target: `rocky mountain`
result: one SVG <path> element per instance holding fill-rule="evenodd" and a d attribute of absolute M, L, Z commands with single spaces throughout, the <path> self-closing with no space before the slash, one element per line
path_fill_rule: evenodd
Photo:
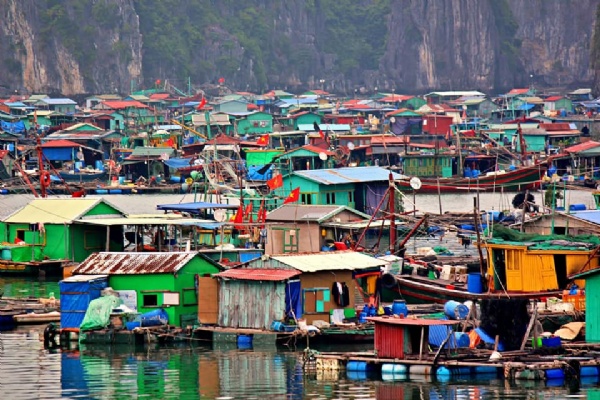
<path fill-rule="evenodd" d="M 231 89 L 259 91 L 276 87 L 296 91 L 308 88 L 320 88 L 342 94 L 371 93 L 376 90 L 412 93 L 434 90 L 476 89 L 493 94 L 514 87 L 599 87 L 600 35 L 596 33 L 600 0 L 308 0 L 302 1 L 268 0 L 54 0 L 0 0 L 0 10 L 4 18 L 0 28 L 0 49 L 4 55 L 0 68 L 0 88 L 6 93 L 22 92 L 73 95 L 95 93 L 128 93 L 133 90 L 166 84 L 182 92 L 209 87 L 222 77 Z"/>

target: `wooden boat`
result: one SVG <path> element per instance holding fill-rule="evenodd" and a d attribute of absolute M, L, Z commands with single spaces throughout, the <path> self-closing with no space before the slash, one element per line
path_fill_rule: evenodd
<path fill-rule="evenodd" d="M 542 178 L 546 172 L 546 167 L 542 164 L 518 168 L 512 171 L 490 173 L 476 178 L 421 178 L 421 186 L 418 190 L 419 193 L 460 193 L 475 191 L 519 191 L 533 188 L 540 184 Z M 396 180 L 397 187 L 402 190 L 413 190 L 408 179 Z"/>
<path fill-rule="evenodd" d="M 98 180 L 102 181 L 106 180 L 108 175 L 106 171 L 101 171 L 87 172 L 85 171 L 75 172 L 72 170 L 66 171 L 62 170 L 58 171 L 61 180 L 68 182 L 88 182 Z"/>
<path fill-rule="evenodd" d="M 14 315 L 13 317 L 15 324 L 41 324 L 60 321 L 60 312 L 56 311 L 49 312 L 45 312 L 37 313 L 35 312 L 19 314 Z"/>
<path fill-rule="evenodd" d="M 497 239 L 491 239 L 481 245 L 483 250 L 487 255 L 487 261 L 483 267 L 483 274 L 479 264 L 460 267 L 442 266 L 429 263 L 420 266 L 414 265 L 413 271 L 403 267 L 404 274 L 383 274 L 382 281 L 384 287 L 395 292 L 396 296 L 410 303 L 444 303 L 450 300 L 463 302 L 467 300 L 478 300 L 501 297 L 535 299 L 560 296 L 571 283 L 567 277 L 588 268 L 598 267 L 597 246 L 591 240 L 582 238 L 567 240 L 547 236 L 546 241 L 524 241 Z M 437 273 L 445 268 L 457 268 L 445 279 L 440 279 Z M 414 273 L 415 269 L 428 271 L 425 273 Z M 583 287 L 584 282 L 576 281 L 578 287 Z M 518 231 L 511 234 L 517 237 Z"/>

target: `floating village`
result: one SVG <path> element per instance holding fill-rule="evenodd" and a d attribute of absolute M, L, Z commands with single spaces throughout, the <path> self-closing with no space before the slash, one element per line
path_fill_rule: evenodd
<path fill-rule="evenodd" d="M 303 351 L 303 373 L 318 377 L 397 380 L 418 377 L 442 381 L 457 377 L 481 376 L 510 380 L 538 380 L 559 383 L 600 381 L 600 286 L 600 157 L 600 103 L 587 88 L 561 94 L 543 94 L 532 88 L 516 88 L 495 98 L 476 91 L 431 92 L 422 96 L 358 91 L 350 99 L 316 89 L 298 95 L 275 89 L 263 94 L 230 91 L 222 81 L 212 92 L 187 93 L 156 81 L 156 87 L 125 96 L 99 95 L 86 98 L 84 103 L 44 95 L 16 96 L 0 101 L 0 194 L 5 195 L 33 194 L 33 200 L 0 221 L 0 274 L 59 280 L 60 292 L 46 298 L 0 297 L 0 329 L 9 330 L 24 324 L 44 325 L 43 339 L 45 347 L 70 349 L 81 344 L 165 345 L 171 343 L 228 343 L 242 349 L 265 344 Z M 193 195 L 194 201 L 155 205 L 156 214 L 129 214 L 101 195 L 123 195 L 135 202 L 147 202 L 156 193 Z M 462 212 L 444 212 L 441 196 L 450 192 L 469 199 Z M 510 195 L 511 201 L 502 209 L 481 209 L 480 194 Z M 439 214 L 417 209 L 414 197 L 424 194 L 439 198 Z M 569 203 L 568 191 L 585 192 L 589 204 Z M 349 352 L 335 349 L 340 343 L 363 344 L 366 350 Z M 318 344 L 328 344 L 328 351 L 320 351 Z"/>

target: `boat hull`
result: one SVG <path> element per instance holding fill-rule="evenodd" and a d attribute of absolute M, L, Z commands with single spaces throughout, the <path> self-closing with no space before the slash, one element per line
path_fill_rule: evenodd
<path fill-rule="evenodd" d="M 89 182 L 97 180 L 106 180 L 108 176 L 106 172 L 90 173 L 70 173 L 61 171 L 59 172 L 60 178 L 66 182 Z"/>
<path fill-rule="evenodd" d="M 510 298 L 535 299 L 546 297 L 559 296 L 562 291 L 526 292 L 500 292 L 472 293 L 462 289 L 451 289 L 436 284 L 432 284 L 411 279 L 409 276 L 401 276 L 396 276 L 396 287 L 392 290 L 396 296 L 405 300 L 410 304 L 429 304 L 434 303 L 443 304 L 451 300 L 460 302 L 510 297 Z"/>
<path fill-rule="evenodd" d="M 541 179 L 545 173 L 545 167 L 542 165 L 536 165 L 493 175 L 488 175 L 477 178 L 421 178 L 422 185 L 418 190 L 419 193 L 459 193 L 483 191 L 520 191 L 534 188 L 539 186 Z M 409 180 L 400 180 L 395 182 L 401 190 L 413 190 L 410 184 Z"/>

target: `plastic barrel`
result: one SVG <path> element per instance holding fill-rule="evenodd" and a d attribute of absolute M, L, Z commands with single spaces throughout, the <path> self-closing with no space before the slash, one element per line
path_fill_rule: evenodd
<path fill-rule="evenodd" d="M 285 327 L 283 323 L 279 321 L 273 321 L 271 325 L 271 330 L 275 331 L 276 332 L 283 332 L 285 329 Z"/>
<path fill-rule="evenodd" d="M 11 250 L 10 248 L 3 248 L 1 252 L 1 258 L 4 260 L 10 260 L 12 259 Z"/>
<path fill-rule="evenodd" d="M 455 332 L 454 335 L 454 339 L 456 346 L 456 347 L 463 348 L 468 348 L 470 345 L 470 340 L 468 334 L 460 332 Z"/>
<path fill-rule="evenodd" d="M 584 366 L 580 368 L 580 377 L 590 377 L 597 376 L 599 375 L 598 368 L 595 366 Z"/>
<path fill-rule="evenodd" d="M 123 185 L 125 182 L 125 177 L 123 176 L 119 176 L 118 179 L 119 185 Z"/>
<path fill-rule="evenodd" d="M 419 375 L 426 376 L 433 375 L 434 371 L 435 371 L 434 367 L 429 366 L 425 365 L 411 365 L 409 369 L 409 375 Z"/>
<path fill-rule="evenodd" d="M 95 169 L 98 170 L 102 171 L 104 170 L 104 166 L 102 161 L 100 160 L 96 160 L 95 163 Z"/>
<path fill-rule="evenodd" d="M 382 374 L 407 375 L 406 374 L 408 373 L 408 369 L 406 365 L 389 363 L 384 363 L 386 364 L 382 364 Z"/>
<path fill-rule="evenodd" d="M 106 189 L 97 189 L 95 190 L 96 194 L 108 194 L 108 190 Z"/>
<path fill-rule="evenodd" d="M 401 315 L 404 317 L 406 317 L 408 313 L 408 309 L 404 300 L 394 300 L 392 307 L 392 314 L 397 315 Z"/>
<path fill-rule="evenodd" d="M 500 211 L 492 210 L 487 213 L 489 216 L 490 220 L 495 222 L 499 221 L 504 217 L 504 213 Z"/>
<path fill-rule="evenodd" d="M 367 372 L 365 371 L 361 371 L 347 370 L 346 374 L 348 379 L 351 380 L 367 380 Z"/>
<path fill-rule="evenodd" d="M 240 349 L 245 349 L 252 348 L 252 336 L 250 335 L 238 335 L 237 340 L 237 347 Z"/>
<path fill-rule="evenodd" d="M 163 308 L 155 310 L 140 315 L 141 321 L 141 326 L 144 327 L 163 325 L 168 324 L 169 319 L 166 311 Z"/>
<path fill-rule="evenodd" d="M 553 368 L 555 369 L 551 369 L 545 370 L 546 379 L 548 380 L 557 379 L 564 379 L 564 373 L 562 369 L 558 368 Z"/>
<path fill-rule="evenodd" d="M 349 361 L 346 366 L 347 371 L 362 372 L 366 371 L 367 369 L 367 362 L 361 361 Z"/>
<path fill-rule="evenodd" d="M 368 314 L 367 313 L 363 311 L 364 312 L 360 312 L 359 317 L 359 323 L 365 323 L 367 322 L 367 318 Z"/>
<path fill-rule="evenodd" d="M 584 204 L 572 204 L 569 206 L 569 210 L 572 211 L 581 211 L 586 210 L 586 205 Z"/>
<path fill-rule="evenodd" d="M 483 289 L 482 280 L 481 274 L 478 272 L 473 272 L 468 274 L 467 287 L 468 292 L 473 293 L 483 293 Z"/>
<path fill-rule="evenodd" d="M 456 301 L 451 300 L 446 302 L 444 306 L 444 312 L 447 317 L 451 319 L 464 319 L 468 316 L 469 310 L 467 306 L 463 304 Z"/>
<path fill-rule="evenodd" d="M 473 373 L 476 374 L 498 374 L 499 370 L 497 367 L 487 366 L 477 366 L 473 368 Z"/>

